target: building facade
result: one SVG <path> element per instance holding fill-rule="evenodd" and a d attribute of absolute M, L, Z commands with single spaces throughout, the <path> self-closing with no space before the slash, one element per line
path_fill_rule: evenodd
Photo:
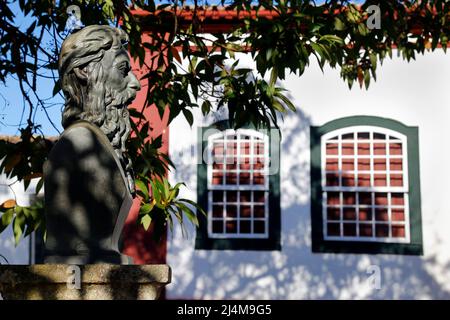
<path fill-rule="evenodd" d="M 214 117 L 204 118 L 198 112 L 192 129 L 182 117 L 173 121 L 170 128 L 169 151 L 177 169 L 172 175 L 173 181 L 186 181 L 188 188 L 184 195 L 201 203 L 208 214 L 200 228 L 187 240 L 177 230 L 168 244 L 167 262 L 173 267 L 173 283 L 167 287 L 167 298 L 228 299 L 385 299 L 450 298 L 448 265 L 450 261 L 449 206 L 446 197 L 450 190 L 446 185 L 450 171 L 444 164 L 450 153 L 443 143 L 450 134 L 447 122 L 450 115 L 446 85 L 449 81 L 450 61 L 441 49 L 408 63 L 396 57 L 379 67 L 379 78 L 366 90 L 354 87 L 351 91 L 340 78 L 338 71 L 327 68 L 323 74 L 314 63 L 301 77 L 290 75 L 281 83 L 289 92 L 298 112 L 287 114 L 280 123 L 280 130 L 229 129 Z M 249 56 L 239 56 L 242 65 L 255 67 Z"/>
<path fill-rule="evenodd" d="M 146 117 L 152 120 L 153 136 L 163 135 L 164 149 L 177 167 L 169 176 L 173 182 L 184 181 L 187 186 L 180 195 L 200 203 L 208 215 L 201 218 L 198 231 L 188 225 L 189 237 L 185 238 L 177 226 L 164 245 L 155 245 L 150 234 L 135 226 L 139 203 L 133 206 L 126 229 L 125 253 L 134 257 L 136 263 L 169 263 L 173 272 L 172 283 L 165 289 L 167 299 L 450 299 L 450 215 L 450 205 L 446 198 L 450 191 L 450 169 L 446 164 L 450 159 L 450 152 L 445 143 L 449 137 L 450 99 L 446 88 L 450 80 L 450 58 L 440 48 L 409 63 L 397 57 L 386 60 L 378 69 L 378 78 L 367 91 L 356 86 L 350 91 L 337 71 L 326 67 L 323 73 L 313 62 L 302 76 L 288 75 L 280 85 L 287 89 L 298 111 L 287 113 L 279 123 L 279 128 L 254 128 L 250 126 L 235 130 L 227 126 L 227 113 L 219 112 L 204 118 L 199 110 L 195 114 L 192 128 L 183 117 L 178 117 L 168 126 L 168 110 L 162 117 L 153 106 L 146 111 Z M 11 263 L 27 263 L 35 261 L 26 241 L 14 252 L 10 233 L 1 233 L 0 246 Z M 250 55 L 239 54 L 240 65 L 256 69 Z M 134 105 L 141 106 L 146 94 L 145 81 Z M 138 75 L 146 72 L 136 65 L 135 70 Z M 223 26 L 216 23 L 213 28 L 220 30 Z M 6 200 L 8 191 L 4 189 L 2 195 Z"/>

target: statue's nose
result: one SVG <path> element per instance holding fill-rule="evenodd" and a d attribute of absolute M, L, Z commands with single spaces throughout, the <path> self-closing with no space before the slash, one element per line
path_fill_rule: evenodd
<path fill-rule="evenodd" d="M 131 72 L 132 73 L 131 80 L 129 84 L 129 87 L 137 91 L 139 91 L 141 88 L 140 82 L 137 79 L 135 75 Z"/>

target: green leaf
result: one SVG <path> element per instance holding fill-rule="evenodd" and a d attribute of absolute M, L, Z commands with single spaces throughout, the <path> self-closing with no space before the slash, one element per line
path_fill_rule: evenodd
<path fill-rule="evenodd" d="M 178 206 L 184 213 L 193 224 L 198 227 L 198 219 L 195 213 L 187 206 L 180 202 L 180 203 L 177 204 Z M 180 201 L 183 201 L 183 199 L 180 199 Z"/>
<path fill-rule="evenodd" d="M 16 247 L 19 243 L 24 230 L 25 224 L 25 216 L 20 214 L 16 214 L 16 216 L 13 221 L 13 232 L 15 241 L 15 245 Z"/>
<path fill-rule="evenodd" d="M 334 21 L 334 26 L 337 31 L 341 31 L 345 29 L 346 27 L 342 20 L 341 19 L 336 17 Z"/>
<path fill-rule="evenodd" d="M 294 105 L 287 97 L 280 93 L 277 93 L 276 96 L 278 98 L 284 102 L 284 104 L 286 104 L 291 111 L 296 112 L 296 109 Z"/>
<path fill-rule="evenodd" d="M 53 91 L 52 95 L 53 94 L 54 97 L 61 89 L 61 83 L 59 78 L 55 83 L 54 86 Z"/>
<path fill-rule="evenodd" d="M 38 194 L 39 194 L 39 193 L 43 186 L 44 182 L 44 181 L 43 177 L 41 177 L 38 182 L 36 186 L 36 188 L 35 193 Z"/>
<path fill-rule="evenodd" d="M 2 214 L 0 222 L 0 233 L 10 224 L 13 218 L 14 214 L 14 209 L 12 208 L 7 210 Z"/>
<path fill-rule="evenodd" d="M 135 183 L 136 185 L 142 193 L 143 198 L 147 201 L 149 200 L 149 192 L 147 187 L 145 183 L 142 181 L 138 179 L 135 179 Z"/>
<path fill-rule="evenodd" d="M 161 196 L 159 188 L 158 190 L 157 181 L 159 180 L 154 180 L 156 181 L 151 181 L 152 192 L 152 196 L 155 200 L 157 206 L 161 201 Z"/>
<path fill-rule="evenodd" d="M 182 111 L 187 121 L 191 127 L 192 127 L 194 119 L 193 120 L 193 115 L 191 111 L 187 109 L 183 109 Z"/>
<path fill-rule="evenodd" d="M 210 112 L 211 108 L 211 104 L 209 100 L 204 100 L 201 107 L 202 113 L 205 117 Z"/>
<path fill-rule="evenodd" d="M 151 219 L 150 215 L 146 215 L 141 218 L 141 223 L 146 231 L 149 227 L 152 221 L 152 217 Z"/>
<path fill-rule="evenodd" d="M 154 206 L 154 202 L 150 203 L 147 203 L 141 206 L 140 209 L 139 213 L 143 215 L 149 214 L 148 213 L 152 210 Z"/>
<path fill-rule="evenodd" d="M 169 199 L 170 192 L 170 188 L 168 180 L 165 178 L 163 178 L 163 183 L 164 187 L 163 189 L 164 199 L 167 200 Z"/>

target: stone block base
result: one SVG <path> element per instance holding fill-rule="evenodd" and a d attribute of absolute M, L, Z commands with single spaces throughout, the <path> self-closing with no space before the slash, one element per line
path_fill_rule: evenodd
<path fill-rule="evenodd" d="M 52 264 L 41 265 L 0 265 L 0 292 L 4 300 L 130 300 L 153 300 L 158 298 L 163 287 L 171 282 L 171 268 L 167 265 L 123 265 L 101 264 L 84 265 Z"/>

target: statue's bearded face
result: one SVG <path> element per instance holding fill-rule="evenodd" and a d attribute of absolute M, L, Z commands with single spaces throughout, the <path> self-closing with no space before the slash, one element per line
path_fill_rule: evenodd
<path fill-rule="evenodd" d="M 140 84 L 133 73 L 131 69 L 129 56 L 125 49 L 111 49 L 106 52 L 101 62 L 101 65 L 103 77 L 102 81 L 91 87 L 94 92 L 98 90 L 102 91 L 104 98 L 105 117 L 103 122 L 100 127 L 110 139 L 113 146 L 123 152 L 125 151 L 125 142 L 130 132 L 131 128 L 129 121 L 129 114 L 126 106 L 134 100 L 136 93 L 140 88 Z"/>
<path fill-rule="evenodd" d="M 131 69 L 129 56 L 125 49 L 112 49 L 107 51 L 102 61 L 104 72 L 105 70 L 105 76 L 104 83 L 106 91 L 105 104 L 108 106 L 113 106 L 118 108 L 122 108 L 128 105 L 135 97 L 137 92 L 140 88 L 140 84 L 133 73 Z"/>

